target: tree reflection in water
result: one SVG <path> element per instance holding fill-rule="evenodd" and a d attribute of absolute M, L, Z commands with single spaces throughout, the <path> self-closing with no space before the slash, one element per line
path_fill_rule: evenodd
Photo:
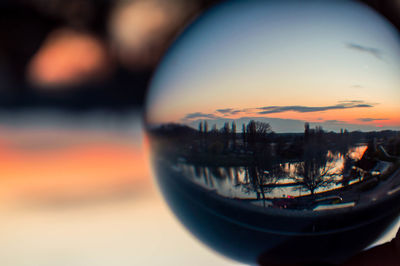
<path fill-rule="evenodd" d="M 370 133 L 341 131 L 340 133 L 325 132 L 320 126 L 312 130 L 306 122 L 304 133 L 280 134 L 274 133 L 268 124 L 252 121 L 242 127 L 243 133 L 236 133 L 236 123 L 231 126 L 227 123 L 219 130 L 215 127 L 209 132 L 207 122 L 200 123 L 198 131 L 181 125 L 165 125 L 154 130 L 152 135 L 157 153 L 167 161 L 175 170 L 204 188 L 212 191 L 226 198 L 249 202 L 265 207 L 308 209 L 315 207 L 315 202 L 326 197 L 333 197 L 342 201 L 359 201 L 363 192 L 372 190 L 380 181 L 389 178 L 399 167 L 398 150 L 392 148 L 400 142 L 399 133 L 394 131 L 376 132 Z M 398 184 L 393 180 L 393 186 Z M 385 151 L 390 150 L 392 154 Z"/>

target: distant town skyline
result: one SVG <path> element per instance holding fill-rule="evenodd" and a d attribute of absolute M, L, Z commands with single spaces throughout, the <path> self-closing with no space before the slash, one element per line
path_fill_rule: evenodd
<path fill-rule="evenodd" d="M 328 2 L 324 1 L 294 2 L 255 1 L 250 3 L 235 1 L 216 8 L 195 23 L 180 37 L 162 62 L 152 82 L 147 104 L 147 121 L 154 124 L 174 122 L 193 126 L 200 119 L 221 125 L 224 121 L 257 119 L 269 122 L 276 132 L 301 132 L 305 122 L 322 126 L 328 130 L 338 131 L 342 128 L 353 130 L 367 130 L 400 129 L 400 36 L 396 29 L 372 9 L 353 1 Z"/>

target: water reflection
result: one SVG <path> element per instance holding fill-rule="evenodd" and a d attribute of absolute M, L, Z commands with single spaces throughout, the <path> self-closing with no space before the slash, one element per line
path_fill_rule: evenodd
<path fill-rule="evenodd" d="M 353 132 L 342 131 L 338 133 L 324 131 L 322 127 L 311 128 L 306 122 L 303 133 L 274 133 L 269 124 L 251 120 L 247 125 L 243 124 L 243 131 L 237 134 L 235 122 L 227 123 L 221 128 L 208 131 L 206 122 L 200 122 L 198 131 L 179 124 L 163 125 L 152 130 L 152 137 L 155 141 L 155 148 L 160 156 L 176 174 L 182 175 L 196 184 L 223 197 L 267 208 L 272 208 L 316 211 L 320 210 L 353 207 L 375 201 L 383 195 L 388 195 L 400 185 L 399 172 L 399 152 L 400 136 L 398 131 L 363 132 L 359 131 Z"/>

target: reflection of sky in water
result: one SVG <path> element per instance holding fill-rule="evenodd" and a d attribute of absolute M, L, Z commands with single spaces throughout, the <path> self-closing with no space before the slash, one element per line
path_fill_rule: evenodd
<path fill-rule="evenodd" d="M 223 168 L 225 167 L 215 167 L 213 171 L 207 167 L 203 167 L 203 171 L 201 175 L 196 174 L 195 166 L 186 164 L 181 162 L 174 166 L 173 169 L 180 172 L 185 176 L 189 178 L 195 183 L 208 190 L 216 193 L 224 197 L 239 199 L 252 199 L 251 204 L 262 207 L 272 207 L 274 203 L 270 200 L 256 199 L 256 193 L 244 189 L 243 186 L 235 185 L 239 183 L 245 183 L 245 167 L 236 167 L 237 176 L 235 176 L 233 167 Z M 306 195 L 310 193 L 308 192 L 303 193 L 300 186 L 292 186 L 294 187 L 275 188 L 266 192 L 268 198 L 294 196 Z M 400 217 L 392 223 L 376 242 L 370 245 L 367 249 L 371 248 L 378 245 L 383 244 L 393 239 L 400 227 Z M 366 145 L 361 144 L 355 147 L 351 147 L 348 151 L 347 155 L 353 159 L 360 159 L 367 148 Z M 366 193 L 365 198 L 373 201 L 377 197 L 381 197 L 382 193 L 373 191 L 370 193 Z M 343 155 L 339 154 L 336 158 L 335 164 L 337 169 L 343 169 Z M 389 191 L 386 188 L 382 196 L 391 195 L 391 192 L 398 193 L 398 187 Z M 277 182 L 280 183 L 289 183 L 293 182 L 293 179 L 283 178 Z M 330 190 L 342 187 L 340 184 L 333 184 L 328 189 Z M 315 193 L 327 191 L 327 188 L 318 188 Z M 399 171 L 395 173 L 398 175 Z M 336 179 L 339 181 L 340 177 Z M 235 184 L 231 182 L 236 182 Z"/>
<path fill-rule="evenodd" d="M 246 179 L 246 172 L 245 167 L 231 167 L 227 168 L 223 167 L 216 167 L 213 172 L 207 167 L 203 167 L 200 176 L 196 173 L 195 166 L 181 163 L 174 168 L 182 173 L 196 183 L 209 190 L 214 190 L 222 196 L 230 198 L 247 199 L 257 199 L 257 193 L 251 188 Z M 267 198 L 284 198 L 288 196 L 294 196 L 292 197 L 310 195 L 310 191 L 300 185 L 293 185 L 293 186 L 269 188 L 265 188 L 265 194 Z M 267 184 L 270 180 L 275 184 L 292 184 L 295 182 L 293 177 L 296 177 L 295 168 L 300 163 L 283 163 L 282 166 L 288 176 L 282 176 L 266 179 Z M 330 173 L 337 173 L 343 170 L 344 166 L 344 159 L 342 154 L 335 155 L 328 151 L 328 156 L 333 158 L 333 162 L 327 162 Z M 361 144 L 357 146 L 349 148 L 347 154 L 351 159 L 360 160 L 367 147 Z M 335 182 L 326 187 L 320 187 L 315 190 L 315 193 L 323 192 L 344 187 L 338 182 L 342 179 L 342 175 L 335 177 Z M 356 180 L 353 184 L 359 180 Z"/>
<path fill-rule="evenodd" d="M 249 200 L 252 205 L 263 207 L 274 207 L 273 198 L 285 198 L 289 196 L 302 196 L 309 195 L 311 192 L 304 192 L 304 187 L 300 186 L 293 186 L 281 188 L 275 188 L 266 190 L 266 201 L 261 198 L 257 199 L 256 193 L 251 189 L 246 189 L 242 184 L 246 183 L 246 172 L 245 167 L 215 167 L 212 169 L 208 167 L 201 167 L 197 166 L 197 172 L 195 166 L 181 162 L 171 167 L 176 171 L 180 172 L 195 183 L 208 190 L 227 198 Z M 349 149 L 346 155 L 339 154 L 335 155 L 329 152 L 335 158 L 334 162 L 335 166 L 333 171 L 342 170 L 344 166 L 344 161 L 343 157 L 347 156 L 353 160 L 360 160 L 368 146 L 362 143 Z M 398 192 L 400 188 L 398 184 L 393 188 L 392 181 L 396 184 L 395 179 L 391 181 L 383 181 L 384 191 L 371 191 L 363 194 L 363 198 L 369 201 L 374 201 L 378 198 L 390 195 Z M 400 216 L 385 231 L 374 243 L 370 245 L 367 249 L 386 243 L 394 238 L 400 227 Z M 320 188 L 316 189 L 316 193 L 337 189 L 342 187 L 340 183 L 335 183 L 326 188 Z M 282 184 L 289 183 L 293 183 L 293 179 L 284 177 L 279 179 L 277 182 Z M 287 169 L 293 169 L 294 167 L 289 168 L 290 163 L 285 163 Z M 334 180 L 339 182 L 343 176 L 339 176 Z M 353 180 L 349 185 L 359 182 L 359 180 Z M 399 170 L 393 175 L 398 176 Z M 200 176 L 198 169 L 201 169 Z"/>

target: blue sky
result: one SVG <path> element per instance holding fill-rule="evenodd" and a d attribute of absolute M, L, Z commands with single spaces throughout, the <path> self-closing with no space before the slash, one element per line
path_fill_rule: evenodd
<path fill-rule="evenodd" d="M 155 123 L 176 122 L 190 123 L 200 118 L 190 114 L 204 114 L 203 119 L 237 119 L 249 117 L 305 121 L 324 124 L 339 131 L 338 121 L 354 128 L 400 128 L 400 34 L 383 17 L 364 5 L 351 1 L 229 1 L 212 10 L 193 23 L 178 39 L 159 66 L 152 83 L 147 106 L 148 120 Z M 297 127 L 284 126 L 276 131 L 298 131 Z M 359 102 L 350 108 L 339 108 L 342 103 Z M 220 113 L 221 109 L 233 109 L 236 113 Z"/>

